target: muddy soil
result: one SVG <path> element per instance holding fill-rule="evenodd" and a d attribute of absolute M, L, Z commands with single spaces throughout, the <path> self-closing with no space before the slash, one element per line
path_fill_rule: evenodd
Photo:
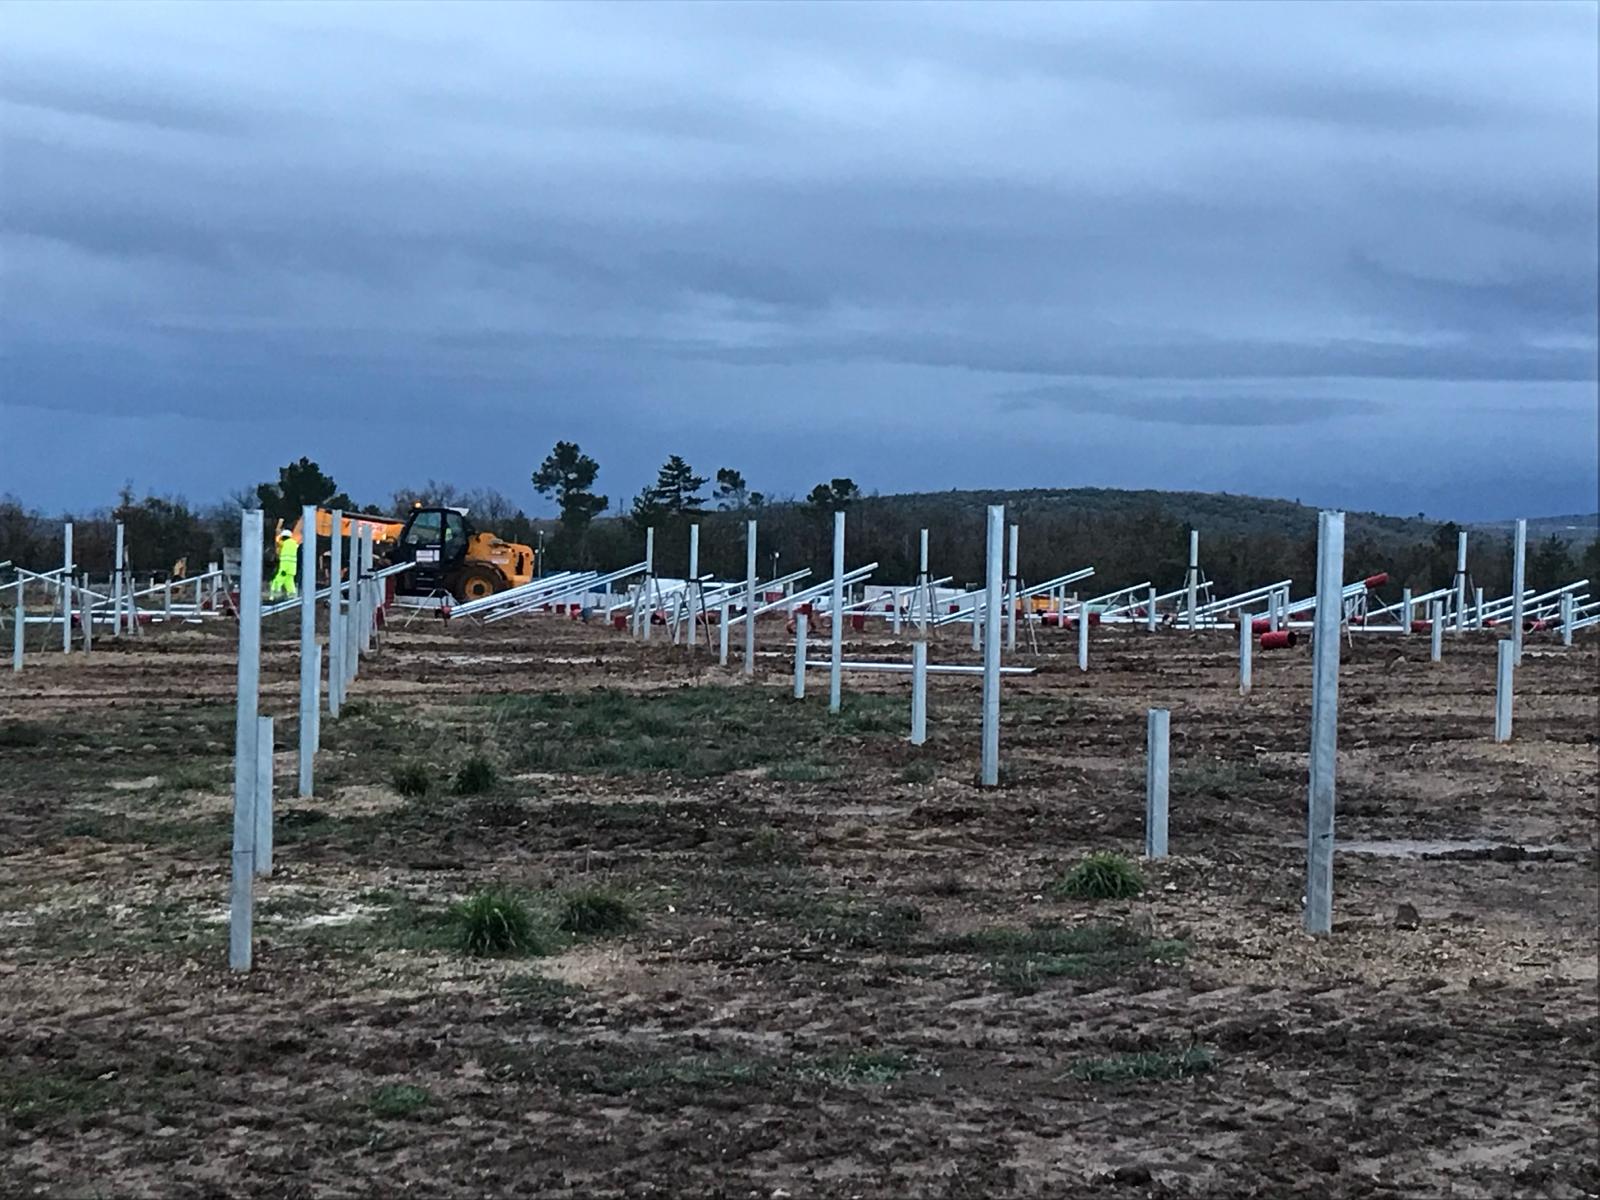
<path fill-rule="evenodd" d="M 258 885 L 254 971 L 226 969 L 234 671 L 228 627 L 157 629 L 83 656 L 31 655 L 24 675 L 0 677 L 0 1151 L 6 1194 L 61 1196 L 1061 1196 L 1600 1196 L 1596 799 L 1600 778 L 1599 642 L 1529 641 L 1510 745 L 1491 742 L 1495 648 L 1489 635 L 1452 636 L 1435 666 L 1422 639 L 1355 642 L 1342 669 L 1335 933 L 1317 940 L 1301 932 L 1310 657 L 1306 647 L 1258 655 L 1253 694 L 1238 696 L 1231 637 L 1096 629 L 1088 674 L 1075 669 L 1076 635 L 1047 629 L 1016 661 L 1039 671 L 1005 684 L 1000 789 L 977 788 L 979 688 L 970 678 L 934 678 L 927 746 L 908 745 L 908 684 L 883 674 L 847 677 L 843 714 L 828 717 L 824 675 L 796 702 L 783 626 L 766 626 L 754 681 L 658 639 L 647 647 L 599 626 L 545 616 L 481 627 L 422 620 L 390 630 L 339 720 L 325 719 L 314 797 L 293 798 L 296 668 L 293 627 L 268 630 L 262 711 L 278 720 L 275 874 Z M 532 913 L 543 953 L 481 958 L 462 951 L 451 905 L 488 887 L 515 893 Z M 1144 715 L 1151 705 L 1173 710 L 1171 858 L 1142 863 Z M 1139 864 L 1142 894 L 1119 900 L 1073 899 L 1055 886 L 1087 853 L 1117 851 Z M 576 894 L 599 887 L 634 915 L 612 932 L 560 930 Z M 852 631 L 846 657 L 909 660 L 907 639 Z M 976 661 L 959 635 L 935 643 L 935 662 Z M 458 784 L 471 760 L 487 761 L 493 779 Z"/>

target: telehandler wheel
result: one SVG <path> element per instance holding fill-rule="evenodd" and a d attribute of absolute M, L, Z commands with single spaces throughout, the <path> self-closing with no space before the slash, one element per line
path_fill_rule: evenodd
<path fill-rule="evenodd" d="M 503 589 L 503 581 L 498 572 L 491 568 L 479 565 L 468 565 L 462 570 L 454 590 L 458 601 L 465 602 L 489 596 Z"/>

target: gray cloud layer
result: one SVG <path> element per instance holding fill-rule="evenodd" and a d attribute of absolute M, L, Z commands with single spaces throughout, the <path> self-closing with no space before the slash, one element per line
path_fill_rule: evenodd
<path fill-rule="evenodd" d="M 1597 11 L 1593 5 L 343 5 L 9 5 L 0 48 L 1 485 L 57 504 L 98 500 L 130 473 L 144 486 L 219 491 L 307 451 L 368 490 L 443 474 L 520 491 L 531 459 L 559 435 L 592 441 L 616 491 L 630 490 L 671 449 L 711 466 L 719 454 L 778 492 L 848 469 L 883 489 L 959 484 L 1155 484 L 1152 459 L 1223 426 L 1194 486 L 1267 491 L 1308 479 L 1329 503 L 1485 502 L 1471 474 L 1489 460 L 1540 484 L 1495 506 L 1590 507 L 1595 492 Z M 1371 495 L 1345 498 L 1344 480 L 1383 456 L 1365 442 L 1402 432 L 1392 410 L 1437 444 Z M 1487 416 L 1453 416 L 1465 386 L 1491 385 L 1502 409 L 1538 403 L 1558 414 L 1509 441 Z M 493 425 L 495 446 L 403 435 L 443 413 Z M 57 432 L 80 448 L 85 470 L 65 483 L 28 441 Z M 402 419 L 352 448 L 335 430 L 379 408 Z M 1289 429 L 1314 418 L 1336 439 L 1309 453 Z M 1021 453 L 988 415 L 1036 424 Z M 1150 427 L 1137 454 L 1120 445 L 1129 421 Z M 883 453 L 912 424 L 920 454 Z M 1260 431 L 1260 457 L 1237 453 L 1239 430 Z M 838 422 L 811 445 L 807 417 Z M 152 451 L 129 470 L 129 440 Z"/>

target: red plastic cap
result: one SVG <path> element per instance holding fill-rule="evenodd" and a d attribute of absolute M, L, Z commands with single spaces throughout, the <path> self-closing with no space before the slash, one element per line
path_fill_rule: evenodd
<path fill-rule="evenodd" d="M 1365 586 L 1369 589 L 1374 589 L 1383 586 L 1388 582 L 1389 578 L 1388 573 L 1379 573 L 1368 577 L 1364 581 Z"/>
<path fill-rule="evenodd" d="M 1298 635 L 1296 631 L 1290 630 L 1280 630 L 1263 633 L 1259 640 L 1260 648 L 1264 650 L 1285 648 L 1295 646 L 1298 641 Z"/>

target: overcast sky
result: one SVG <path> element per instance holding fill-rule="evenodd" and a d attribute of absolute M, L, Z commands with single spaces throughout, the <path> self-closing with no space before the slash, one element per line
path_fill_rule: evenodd
<path fill-rule="evenodd" d="M 1098 485 L 1256 492 L 1329 505 L 1476 519 L 1597 507 L 1597 4 L 867 4 L 76 4 L 8 2 L 0 24 L 0 488 L 50 510 L 108 503 L 121 483 L 207 502 L 309 453 L 361 500 L 430 478 L 501 489 L 534 509 L 528 475 L 556 439 L 574 439 L 598 459 L 614 507 L 678 452 L 704 471 L 731 464 L 769 494 L 799 493 L 836 474 L 881 491 Z"/>

